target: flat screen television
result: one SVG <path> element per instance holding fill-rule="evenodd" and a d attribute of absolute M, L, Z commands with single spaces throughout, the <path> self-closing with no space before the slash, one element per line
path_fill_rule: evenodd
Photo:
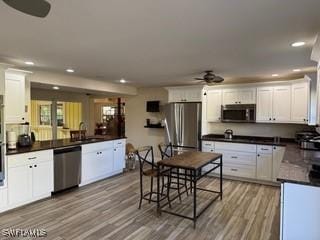
<path fill-rule="evenodd" d="M 147 108 L 146 111 L 149 112 L 159 112 L 160 110 L 159 106 L 160 102 L 161 101 L 147 101 L 146 108 Z"/>

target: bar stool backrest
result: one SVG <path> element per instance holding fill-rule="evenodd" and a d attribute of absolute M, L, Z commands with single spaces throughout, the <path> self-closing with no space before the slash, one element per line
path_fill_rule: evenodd
<path fill-rule="evenodd" d="M 158 168 L 157 167 L 157 166 L 154 162 L 154 158 L 153 147 L 151 146 L 144 146 L 146 147 L 141 147 L 136 150 L 135 152 L 138 157 L 140 165 L 140 169 L 142 173 L 143 171 L 143 169 L 145 164 L 150 165 L 152 169 Z"/>
<path fill-rule="evenodd" d="M 162 160 L 169 158 L 173 156 L 173 148 L 172 143 L 170 143 L 167 145 L 162 143 L 158 145 L 158 147 L 160 151 Z"/>

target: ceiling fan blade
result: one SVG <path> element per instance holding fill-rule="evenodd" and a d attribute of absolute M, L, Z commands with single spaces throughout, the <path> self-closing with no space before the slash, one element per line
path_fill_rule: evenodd
<path fill-rule="evenodd" d="M 224 78 L 223 78 L 219 76 L 215 76 L 213 80 L 214 82 L 219 83 L 224 81 Z"/>
<path fill-rule="evenodd" d="M 22 12 L 27 14 L 30 15 L 43 18 L 47 16 L 51 8 L 51 5 L 45 0 L 3 0 L 6 4 L 15 9 Z"/>

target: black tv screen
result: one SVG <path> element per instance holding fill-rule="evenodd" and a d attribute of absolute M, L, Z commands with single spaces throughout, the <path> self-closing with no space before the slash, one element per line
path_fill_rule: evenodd
<path fill-rule="evenodd" d="M 161 111 L 159 109 L 159 105 L 160 101 L 147 101 L 147 112 L 157 112 Z"/>

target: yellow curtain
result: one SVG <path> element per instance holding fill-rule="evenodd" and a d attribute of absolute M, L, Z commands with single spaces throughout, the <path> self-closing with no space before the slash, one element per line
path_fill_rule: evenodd
<path fill-rule="evenodd" d="M 65 127 L 69 128 L 71 130 L 78 130 L 79 124 L 82 120 L 82 105 L 81 103 L 71 102 L 63 102 L 64 116 L 64 121 Z"/>

